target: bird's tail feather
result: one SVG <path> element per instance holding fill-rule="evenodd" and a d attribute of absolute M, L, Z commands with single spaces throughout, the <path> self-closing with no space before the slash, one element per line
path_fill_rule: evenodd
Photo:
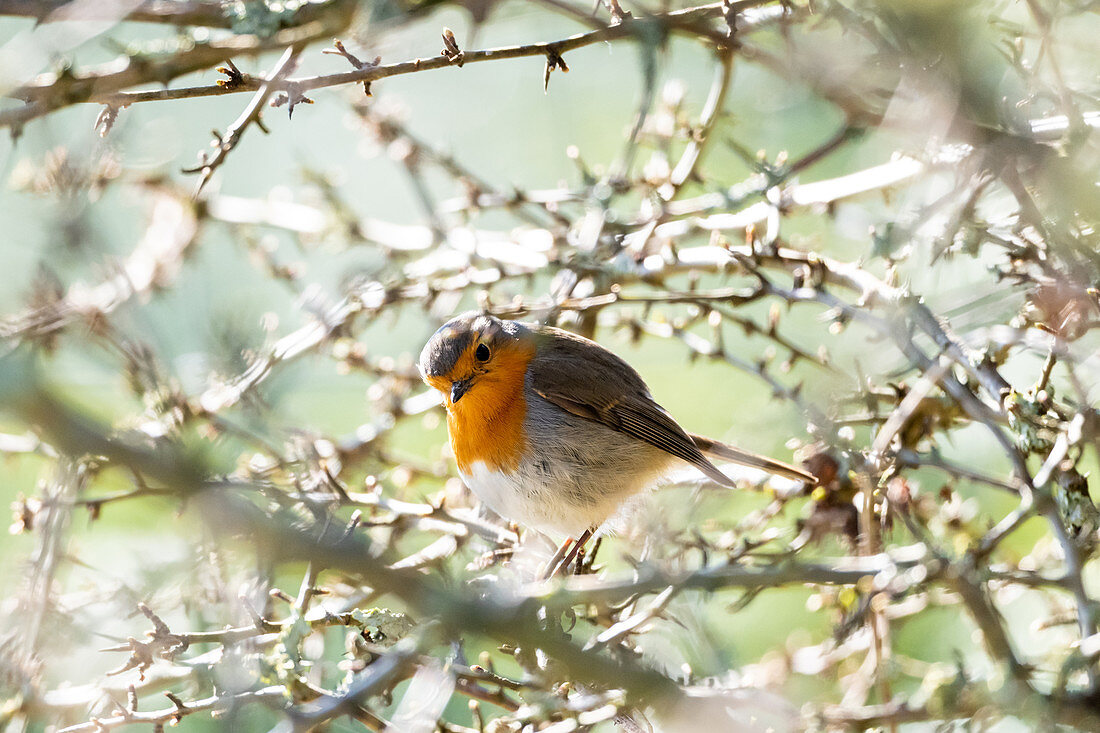
<path fill-rule="evenodd" d="M 700 451 L 712 457 L 733 462 L 741 465 L 760 469 L 779 476 L 798 481 L 804 481 L 812 485 L 817 485 L 817 478 L 806 471 L 776 460 L 734 447 L 716 440 L 700 435 L 689 433 L 689 435 Z"/>

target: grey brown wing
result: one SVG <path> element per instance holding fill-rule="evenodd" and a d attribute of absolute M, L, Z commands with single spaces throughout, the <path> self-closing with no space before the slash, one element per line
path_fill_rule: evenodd
<path fill-rule="evenodd" d="M 665 410 L 652 399 L 644 382 L 638 373 L 623 360 L 593 342 L 557 329 L 544 328 L 536 331 L 539 335 L 538 356 L 532 361 L 530 369 L 533 390 L 549 402 L 577 416 L 602 423 L 608 427 L 641 440 L 697 467 L 709 477 L 723 485 L 732 486 L 732 482 L 707 459 L 688 435 Z"/>

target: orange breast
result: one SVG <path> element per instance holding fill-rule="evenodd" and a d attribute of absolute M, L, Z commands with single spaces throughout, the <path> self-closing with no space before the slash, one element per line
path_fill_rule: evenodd
<path fill-rule="evenodd" d="M 448 405 L 448 425 L 452 449 L 460 471 L 466 474 L 471 473 L 473 464 L 482 462 L 492 471 L 514 471 L 527 448 L 527 437 L 524 425 L 526 414 L 526 401 L 524 395 L 524 383 L 527 367 L 533 355 L 533 348 L 524 344 L 499 350 L 494 356 L 490 371 L 479 376 L 470 389 L 457 403 Z"/>

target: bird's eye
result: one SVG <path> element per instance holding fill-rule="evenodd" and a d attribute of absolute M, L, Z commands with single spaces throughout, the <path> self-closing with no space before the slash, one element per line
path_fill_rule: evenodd
<path fill-rule="evenodd" d="M 480 362 L 485 362 L 489 360 L 491 355 L 491 352 L 488 346 L 483 343 L 478 345 L 475 351 L 475 359 Z"/>

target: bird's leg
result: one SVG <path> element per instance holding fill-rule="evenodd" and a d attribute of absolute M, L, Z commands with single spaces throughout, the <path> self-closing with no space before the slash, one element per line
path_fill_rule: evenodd
<path fill-rule="evenodd" d="M 601 545 L 602 537 L 596 537 L 590 552 L 587 547 L 581 549 L 577 557 L 575 574 L 584 574 L 591 573 L 596 555 Z"/>
<path fill-rule="evenodd" d="M 564 557 L 574 542 L 570 537 L 564 541 L 557 549 L 540 574 L 540 580 L 546 580 L 554 577 Z"/>
<path fill-rule="evenodd" d="M 591 537 L 593 533 L 593 529 L 588 529 L 583 532 L 580 537 L 575 540 L 572 547 L 562 560 L 560 566 L 555 574 L 566 574 L 570 566 L 584 550 L 585 545 Z"/>
<path fill-rule="evenodd" d="M 593 534 L 593 529 L 586 529 L 577 540 L 568 539 L 564 542 L 547 565 L 542 576 L 543 580 L 549 579 L 563 573 L 576 558 Z"/>

